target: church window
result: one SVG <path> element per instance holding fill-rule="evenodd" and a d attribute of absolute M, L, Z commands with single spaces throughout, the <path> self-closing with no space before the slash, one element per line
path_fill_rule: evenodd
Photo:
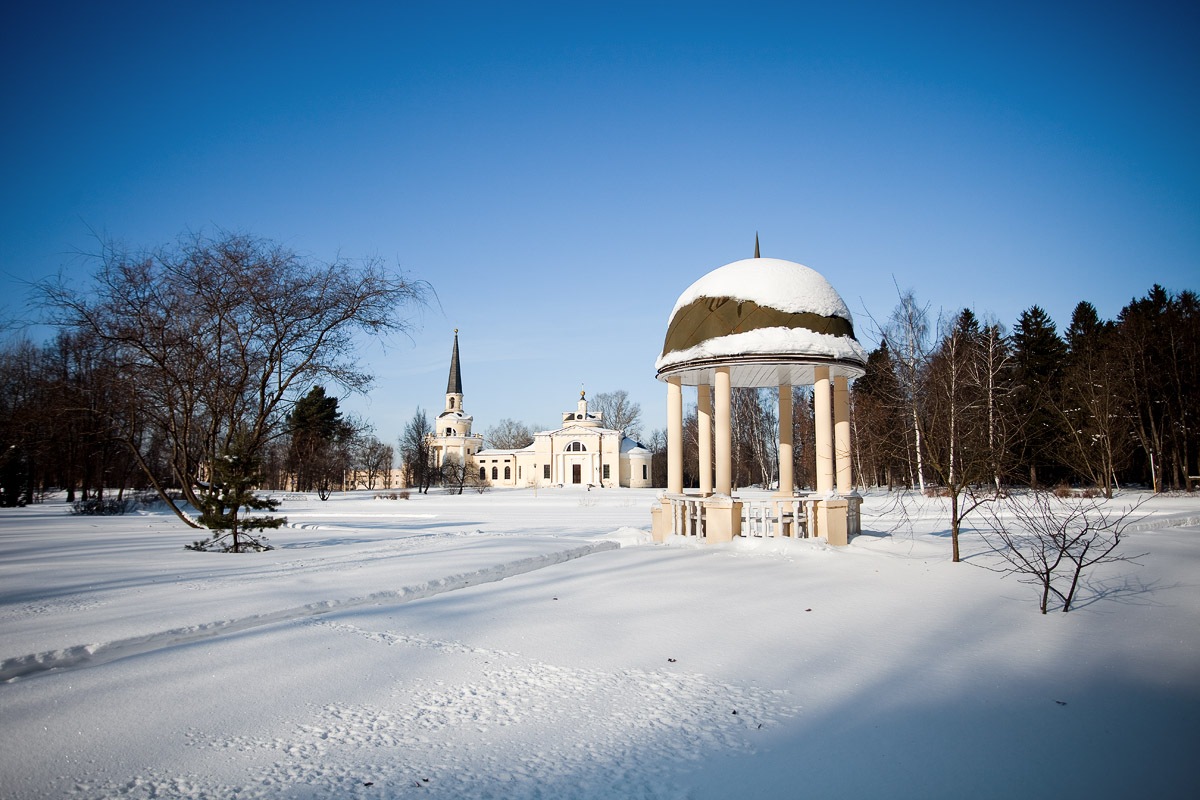
<path fill-rule="evenodd" d="M 486 468 L 481 466 L 479 470 L 479 478 L 482 480 L 486 479 Z"/>
<path fill-rule="evenodd" d="M 604 464 L 602 468 L 602 475 L 603 479 L 610 479 L 610 464 Z"/>
<path fill-rule="evenodd" d="M 491 472 L 491 476 L 493 480 L 497 479 L 498 477 L 498 468 L 493 466 Z"/>
<path fill-rule="evenodd" d="M 582 443 L 578 441 L 574 441 L 567 445 L 565 449 L 566 452 L 586 452 L 586 447 Z"/>
<path fill-rule="evenodd" d="M 543 467 L 543 475 L 544 479 L 549 480 L 551 477 L 551 465 L 546 463 Z"/>
<path fill-rule="evenodd" d="M 647 479 L 647 469 L 648 469 L 647 465 L 643 464 L 642 475 L 643 480 Z"/>
<path fill-rule="evenodd" d="M 510 480 L 511 476 L 511 469 L 509 466 L 505 466 L 504 471 L 504 480 Z"/>
<path fill-rule="evenodd" d="M 453 429 L 447 426 L 445 434 L 447 436 L 453 436 Z"/>

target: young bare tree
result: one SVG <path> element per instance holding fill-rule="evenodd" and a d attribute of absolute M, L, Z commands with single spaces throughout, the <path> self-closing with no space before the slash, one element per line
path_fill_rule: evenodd
<path fill-rule="evenodd" d="M 778 460 L 777 409 L 777 393 L 772 388 L 733 388 L 731 399 L 731 433 L 733 478 L 735 485 L 747 485 L 758 484 L 765 487 L 771 484 L 776 474 Z"/>
<path fill-rule="evenodd" d="M 1000 323 L 994 321 L 985 325 L 978 340 L 978 352 L 973 364 L 973 380 L 982 393 L 985 409 L 986 445 L 993 489 L 998 496 L 1002 492 L 1006 477 L 1011 468 L 1014 435 L 1018 427 L 1014 419 L 1013 406 L 1014 393 L 1012 352 Z"/>
<path fill-rule="evenodd" d="M 399 446 L 407 485 L 416 487 L 419 493 L 427 493 L 431 485 L 439 479 L 437 466 L 434 462 L 434 454 L 429 442 L 429 436 L 432 432 L 432 427 L 425 410 L 418 408 L 406 426 L 399 442 Z"/>
<path fill-rule="evenodd" d="M 922 380 L 928 353 L 929 328 L 928 323 L 928 306 L 919 306 L 912 289 L 900 293 L 899 302 L 889 318 L 885 332 L 888 340 L 894 348 L 893 354 L 897 368 L 897 376 L 905 405 L 905 411 L 912 436 L 907 460 L 910 466 L 910 485 L 916 485 L 924 495 L 925 485 L 921 423 L 923 392 Z"/>
<path fill-rule="evenodd" d="M 456 453 L 449 453 L 440 469 L 440 479 L 448 493 L 462 495 L 465 488 L 472 488 L 482 492 L 491 486 L 489 482 L 482 472 L 482 468 L 477 468 L 469 458 L 466 462 L 460 461 Z"/>
<path fill-rule="evenodd" d="M 925 447 L 925 463 L 946 493 L 950 502 L 952 562 L 960 562 L 959 534 L 963 520 L 984 503 L 995 498 L 995 492 L 980 492 L 977 487 L 987 483 L 992 474 L 992 456 L 988 446 L 988 410 L 986 384 L 981 381 L 980 363 L 983 355 L 983 335 L 971 310 L 963 310 L 951 320 L 930 360 L 925 380 L 925 400 L 920 429 Z"/>
<path fill-rule="evenodd" d="M 999 506 L 988 509 L 991 525 L 981 533 L 990 550 L 1002 559 L 998 566 L 984 565 L 987 569 L 1017 576 L 1018 580 L 1038 586 L 1040 612 L 1046 614 L 1051 594 L 1059 599 L 1064 613 L 1070 611 L 1085 572 L 1096 565 L 1117 562 L 1135 563 L 1140 556 L 1117 552 L 1136 506 L 1117 510 L 1107 509 L 1094 500 L 1062 499 L 1049 492 L 1033 491 L 1028 497 L 1010 496 Z"/>
<path fill-rule="evenodd" d="M 395 456 L 393 447 L 384 443 L 372 434 L 364 433 L 354 437 L 351 446 L 351 468 L 366 489 L 375 490 L 392 468 Z"/>
<path fill-rule="evenodd" d="M 365 391 L 372 379 L 356 363 L 362 337 L 405 331 L 411 326 L 403 311 L 424 301 L 427 285 L 392 273 L 377 261 L 317 263 L 271 242 L 235 233 L 211 238 L 199 235 L 182 237 L 175 245 L 135 254 L 104 241 L 92 283 L 81 289 L 62 279 L 41 286 L 54 323 L 98 338 L 116 381 L 114 406 L 125 408 L 123 440 L 156 490 L 184 522 L 199 527 L 176 502 L 148 460 L 146 443 L 157 436 L 168 453 L 170 477 L 197 510 L 210 506 L 215 488 L 198 480 L 202 472 L 233 452 L 236 439 L 240 457 L 258 460 L 270 440 L 279 433 L 289 404 L 315 384 L 328 381 L 351 391 Z"/>
<path fill-rule="evenodd" d="M 509 418 L 503 418 L 496 425 L 487 429 L 484 436 L 487 447 L 498 449 L 520 449 L 526 447 L 534 441 L 534 435 L 528 425 Z"/>

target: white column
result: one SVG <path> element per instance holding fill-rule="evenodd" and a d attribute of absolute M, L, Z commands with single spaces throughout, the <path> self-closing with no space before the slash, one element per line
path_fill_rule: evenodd
<path fill-rule="evenodd" d="M 712 452 L 712 393 L 711 386 L 707 384 L 701 384 L 697 386 L 698 456 L 698 470 L 700 494 L 706 496 L 712 494 L 713 489 Z"/>
<path fill-rule="evenodd" d="M 778 454 L 779 462 L 779 481 L 778 494 L 790 496 L 794 491 L 793 450 L 793 407 L 792 388 L 790 384 L 781 383 L 778 388 L 779 394 L 778 408 L 779 440 Z"/>
<path fill-rule="evenodd" d="M 830 379 L 828 367 L 815 367 L 814 372 L 814 406 L 815 426 L 816 490 L 818 494 L 832 494 L 834 487 L 834 470 Z"/>
<path fill-rule="evenodd" d="M 683 469 L 682 456 L 683 452 L 682 401 L 681 380 L 679 376 L 670 376 L 667 381 L 667 433 L 668 443 L 667 450 L 668 470 L 667 492 L 678 494 L 683 492 Z"/>
<path fill-rule="evenodd" d="M 714 387 L 715 391 L 714 404 L 715 428 L 715 487 L 715 493 L 728 495 L 732 493 L 731 472 L 731 389 L 730 371 L 728 367 L 720 367 L 715 372 Z"/>
<path fill-rule="evenodd" d="M 851 493 L 851 444 L 849 412 L 848 378 L 843 375 L 838 375 L 834 377 L 833 404 L 834 428 L 834 450 L 836 470 L 836 482 L 837 494 L 845 496 Z"/>

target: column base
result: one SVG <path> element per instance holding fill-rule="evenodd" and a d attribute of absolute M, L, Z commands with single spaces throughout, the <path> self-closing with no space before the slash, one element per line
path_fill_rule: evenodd
<path fill-rule="evenodd" d="M 664 508 L 661 498 L 654 503 L 651 509 L 652 523 L 652 527 L 651 532 L 654 543 L 662 543 L 667 536 L 671 534 L 670 527 L 670 515 L 664 513 Z"/>
<path fill-rule="evenodd" d="M 850 538 L 861 533 L 861 520 L 860 507 L 863 499 L 855 493 L 848 496 L 835 496 L 815 501 L 815 511 L 817 530 L 817 535 L 823 536 L 831 546 L 846 546 Z"/>
<path fill-rule="evenodd" d="M 714 495 L 706 499 L 704 506 L 705 524 L 705 541 L 712 544 L 730 542 L 733 538 L 741 535 L 741 523 L 742 503 L 727 495 Z"/>

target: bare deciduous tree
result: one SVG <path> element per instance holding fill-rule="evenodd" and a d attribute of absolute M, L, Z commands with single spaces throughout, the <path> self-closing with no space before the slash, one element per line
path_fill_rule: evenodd
<path fill-rule="evenodd" d="M 1085 572 L 1096 565 L 1117 562 L 1135 562 L 1140 555 L 1125 555 L 1118 552 L 1135 506 L 1114 511 L 1093 500 L 1062 499 L 1049 492 L 1033 490 L 1028 497 L 1009 496 L 998 506 L 989 507 L 990 529 L 981 532 L 988 548 L 1002 559 L 998 566 L 983 565 L 994 571 L 1016 575 L 1020 581 L 1038 586 L 1040 598 L 1039 607 L 1042 614 L 1046 614 L 1051 594 L 1059 599 L 1064 613 L 1070 610 Z"/>
<path fill-rule="evenodd" d="M 640 436 L 640 419 L 641 411 L 640 404 L 629 399 L 628 392 L 624 390 L 619 390 L 612 392 L 603 392 L 596 395 L 588 402 L 591 409 L 602 412 L 604 426 L 608 428 L 621 431 L 630 438 L 637 440 Z"/>
<path fill-rule="evenodd" d="M 395 456 L 394 448 L 384 443 L 373 435 L 365 433 L 355 437 L 351 445 L 351 469 L 355 472 L 356 486 L 360 481 L 365 489 L 374 490 L 380 482 L 388 476 L 392 468 Z"/>
<path fill-rule="evenodd" d="M 886 331 L 887 340 L 893 345 L 898 378 L 913 438 L 909 445 L 910 485 L 917 485 L 923 495 L 925 488 L 923 453 L 921 434 L 922 374 L 928 354 L 928 306 L 919 306 L 912 289 L 900 293 L 899 302 L 889 318 Z"/>
<path fill-rule="evenodd" d="M 419 407 L 406 425 L 399 444 L 406 484 L 417 488 L 419 493 L 427 493 L 431 485 L 438 479 L 437 466 L 434 462 L 434 453 L 429 441 L 429 436 L 432 432 L 432 426 L 425 411 Z"/>
<path fill-rule="evenodd" d="M 503 418 L 496 425 L 487 429 L 484 436 L 487 447 L 498 449 L 520 449 L 526 447 L 534 441 L 534 434 L 527 425 L 509 418 Z"/>
<path fill-rule="evenodd" d="M 104 241 L 92 283 L 81 290 L 61 278 L 40 287 L 56 324 L 97 337 L 117 383 L 113 408 L 125 408 L 123 440 L 159 493 L 186 524 L 197 526 L 174 501 L 162 476 L 148 464 L 146 442 L 157 436 L 169 454 L 170 479 L 195 508 L 211 507 L 214 488 L 199 475 L 233 450 L 235 439 L 242 457 L 257 459 L 279 430 L 288 405 L 312 386 L 328 380 L 353 392 L 367 389 L 372 378 L 357 365 L 360 337 L 408 330 L 404 308 L 423 301 L 427 285 L 393 274 L 377 261 L 317 263 L 271 242 L 239 234 L 223 234 L 216 238 L 194 235 L 152 252 L 131 253 Z"/>
<path fill-rule="evenodd" d="M 474 488 L 481 493 L 491 486 L 482 472 L 482 468 L 477 468 L 469 458 L 466 462 L 460 461 L 456 453 L 448 453 L 439 471 L 441 480 L 448 493 L 461 495 L 466 487 Z"/>

